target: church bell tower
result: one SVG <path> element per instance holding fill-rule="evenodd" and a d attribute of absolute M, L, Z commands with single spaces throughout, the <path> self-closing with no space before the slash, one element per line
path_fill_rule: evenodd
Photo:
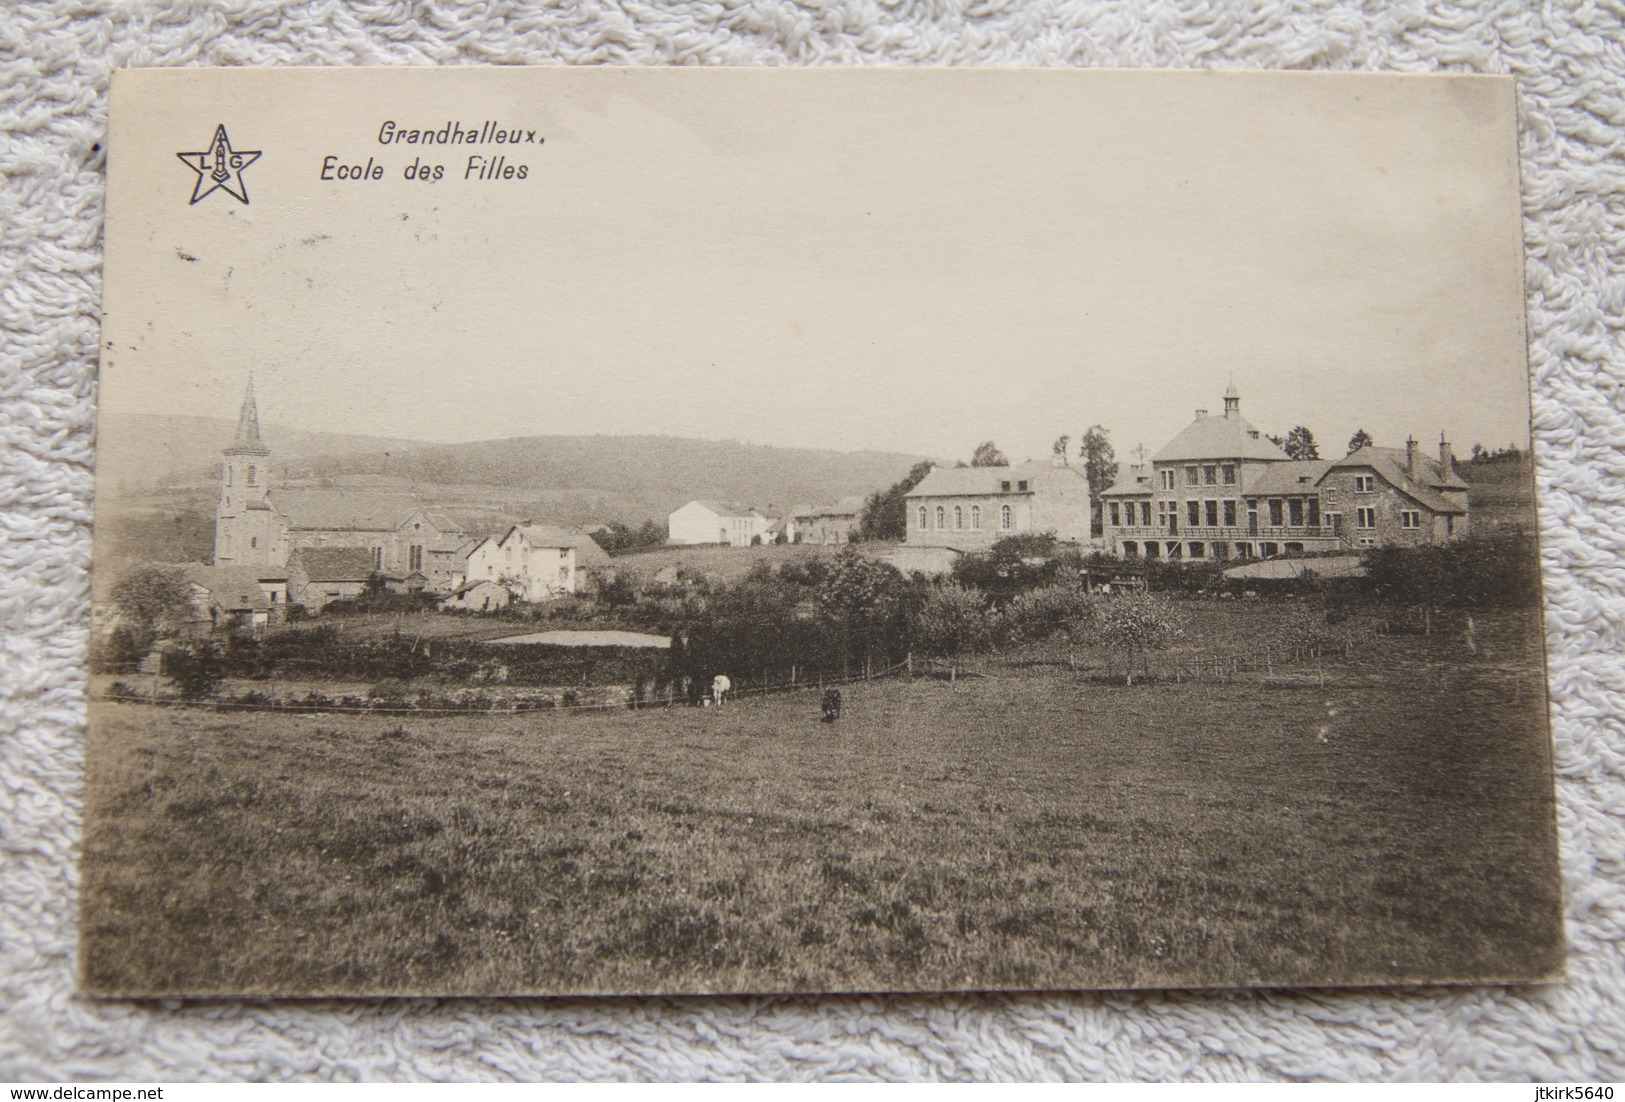
<path fill-rule="evenodd" d="M 261 439 L 256 399 L 251 374 L 245 393 L 233 442 L 223 452 L 214 555 L 215 565 L 263 565 L 273 563 L 276 550 L 272 529 L 272 510 L 267 500 L 270 452 Z"/>

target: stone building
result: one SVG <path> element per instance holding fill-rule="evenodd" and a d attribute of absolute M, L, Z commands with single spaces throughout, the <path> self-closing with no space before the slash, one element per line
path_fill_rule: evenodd
<path fill-rule="evenodd" d="M 1240 396 L 1233 385 L 1226 391 L 1222 416 L 1198 410 L 1192 423 L 1143 465 L 1126 467 L 1116 484 L 1102 494 L 1105 538 L 1115 556 L 1193 560 L 1268 557 L 1284 553 L 1340 551 L 1386 543 L 1440 542 L 1466 534 L 1467 487 L 1456 472 L 1449 444 L 1441 440 L 1438 462 L 1423 457 L 1414 440 L 1404 449 L 1366 447 L 1340 460 L 1294 460 L 1240 415 Z"/>
<path fill-rule="evenodd" d="M 1014 467 L 933 468 L 919 484 L 906 495 L 907 521 L 906 545 L 974 550 L 985 548 L 1001 538 L 1019 534 L 1051 532 L 1063 541 L 1087 542 L 1090 538 L 1090 499 L 1088 481 L 1083 471 L 1058 461 L 1044 462 L 1031 461 Z"/>

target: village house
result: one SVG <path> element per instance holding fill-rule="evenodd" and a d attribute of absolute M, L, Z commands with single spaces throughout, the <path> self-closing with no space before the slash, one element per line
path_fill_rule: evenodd
<path fill-rule="evenodd" d="M 933 468 L 906 497 L 908 522 L 905 543 L 910 546 L 955 548 L 962 551 L 985 549 L 1000 538 L 1029 533 L 1051 533 L 1061 540 L 1084 543 L 1090 540 L 1090 500 L 1087 476 L 1058 458 L 1049 462 L 1032 461 L 1013 467 Z"/>
<path fill-rule="evenodd" d="M 1239 394 L 1233 384 L 1224 395 L 1224 413 L 1218 417 L 1198 409 L 1194 420 L 1147 463 L 1125 467 L 1117 483 L 1102 493 L 1105 539 L 1116 556 L 1192 560 L 1268 557 L 1286 553 L 1339 551 L 1390 542 L 1436 542 L 1466 534 L 1466 485 L 1456 473 L 1449 443 L 1442 441 L 1437 463 L 1422 457 L 1414 440 L 1403 450 L 1367 447 L 1339 460 L 1294 460 L 1241 416 Z"/>
<path fill-rule="evenodd" d="M 252 567 L 227 567 L 192 565 L 185 569 L 184 576 L 190 587 L 194 625 L 210 629 L 257 629 L 277 624 L 284 619 L 289 601 L 288 584 L 281 571 Z"/>
<path fill-rule="evenodd" d="M 758 509 L 711 500 L 694 500 L 671 513 L 668 519 L 668 543 L 672 545 L 723 545 L 742 547 L 769 542 L 773 520 Z"/>
<path fill-rule="evenodd" d="M 584 573 L 589 568 L 608 564 L 608 557 L 589 536 L 578 530 L 542 525 L 513 525 L 502 535 L 488 537 L 478 542 L 467 556 L 465 588 L 480 582 L 492 582 L 503 586 L 518 600 L 534 603 L 580 592 L 584 589 Z"/>
<path fill-rule="evenodd" d="M 863 501 L 862 496 L 849 496 L 827 505 L 799 508 L 793 511 L 789 528 L 789 538 L 795 542 L 825 545 L 832 545 L 850 542 L 858 530 Z"/>
<path fill-rule="evenodd" d="M 335 601 L 356 599 L 365 593 L 372 578 L 376 573 L 373 556 L 367 548 L 328 547 L 324 548 L 301 548 L 295 551 L 288 564 L 288 589 L 292 600 L 314 613 Z"/>

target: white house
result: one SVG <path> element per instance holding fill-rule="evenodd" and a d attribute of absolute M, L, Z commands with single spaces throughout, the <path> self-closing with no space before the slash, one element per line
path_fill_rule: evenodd
<path fill-rule="evenodd" d="M 1090 501 L 1088 480 L 1083 471 L 1059 462 L 1029 462 L 1013 467 L 934 468 L 906 497 L 908 523 L 905 543 L 911 547 L 949 547 L 961 550 L 983 550 L 999 539 L 1019 534 L 1051 532 L 1064 541 L 1088 542 L 1090 538 Z"/>
<path fill-rule="evenodd" d="M 582 573 L 588 567 L 608 560 L 591 538 L 579 530 L 545 525 L 513 525 L 503 535 L 484 538 L 468 553 L 463 585 L 470 586 L 477 582 L 486 581 L 507 585 L 521 601 L 536 602 L 579 592 L 583 582 Z"/>
<path fill-rule="evenodd" d="M 694 500 L 669 515 L 669 543 L 676 545 L 720 544 L 741 547 L 751 546 L 754 541 L 769 542 L 773 520 L 757 509 L 710 500 Z"/>

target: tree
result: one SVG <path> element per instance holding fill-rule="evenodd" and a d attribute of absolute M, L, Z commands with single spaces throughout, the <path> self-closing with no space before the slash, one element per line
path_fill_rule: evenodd
<path fill-rule="evenodd" d="M 971 467 L 1009 467 L 1009 461 L 1005 455 L 998 449 L 993 441 L 989 440 L 977 446 L 971 460 Z"/>
<path fill-rule="evenodd" d="M 183 697 L 189 700 L 208 698 L 218 687 L 224 675 L 224 660 L 220 648 L 210 641 L 205 641 L 168 653 L 167 666 L 169 675 L 179 688 Z"/>
<path fill-rule="evenodd" d="M 1139 596 L 1112 600 L 1102 615 L 1099 638 L 1105 646 L 1127 656 L 1126 684 L 1132 685 L 1133 659 L 1148 650 L 1161 649 L 1183 634 L 1172 608 L 1165 600 L 1150 596 Z"/>
<path fill-rule="evenodd" d="M 1300 425 L 1290 429 L 1283 446 L 1289 458 L 1296 460 L 1316 460 L 1320 458 L 1317 445 L 1312 433 L 1307 427 Z"/>
<path fill-rule="evenodd" d="M 1091 533 L 1098 536 L 1104 533 L 1101 494 L 1115 482 L 1119 469 L 1107 430 L 1098 424 L 1090 427 L 1080 440 L 1080 456 L 1084 459 L 1085 473 L 1088 479 L 1091 509 Z"/>
<path fill-rule="evenodd" d="M 977 653 L 989 649 L 993 643 L 995 614 L 985 609 L 980 593 L 952 582 L 938 581 L 927 586 L 908 620 L 911 645 L 922 654 L 948 656 L 964 653 Z"/>
<path fill-rule="evenodd" d="M 1278 447 L 1283 447 L 1285 443 L 1285 439 L 1281 436 L 1276 434 L 1265 434 L 1265 438 L 1269 440 Z"/>
<path fill-rule="evenodd" d="M 914 466 L 904 478 L 885 490 L 872 493 L 866 501 L 860 514 L 859 535 L 862 540 L 903 540 L 907 535 L 906 497 L 929 473 L 934 466 L 930 461 L 922 461 Z"/>
<path fill-rule="evenodd" d="M 109 597 L 117 617 L 116 631 L 121 634 L 128 649 L 144 656 L 160 638 L 178 634 L 192 619 L 191 587 L 180 568 L 150 565 L 137 567 L 125 573 L 114 583 Z"/>
<path fill-rule="evenodd" d="M 1372 446 L 1374 442 L 1372 437 L 1362 428 L 1357 430 L 1348 442 L 1347 454 L 1352 454 L 1362 448 Z"/>
<path fill-rule="evenodd" d="M 1060 458 L 1063 463 L 1069 462 L 1069 455 L 1070 435 L 1059 436 L 1052 446 L 1052 454 Z"/>

